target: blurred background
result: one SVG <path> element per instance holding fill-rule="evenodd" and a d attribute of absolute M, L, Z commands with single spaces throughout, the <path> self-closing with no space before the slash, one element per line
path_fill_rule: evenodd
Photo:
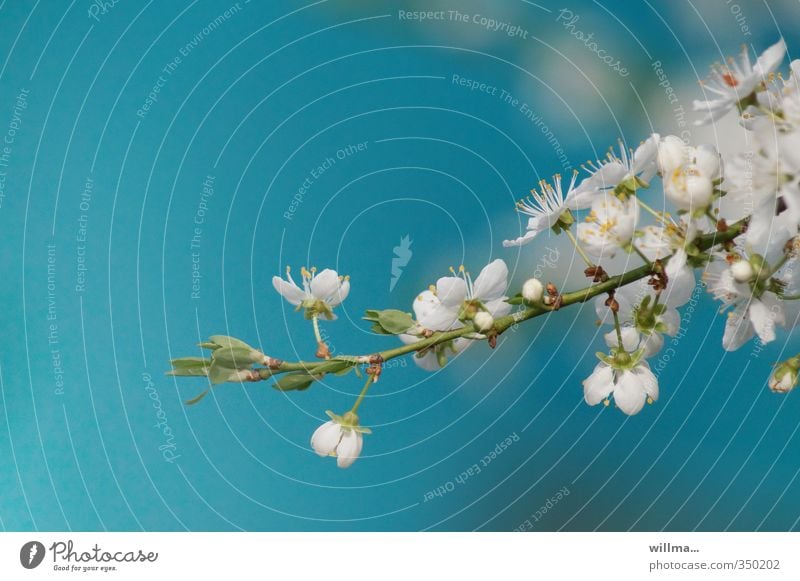
<path fill-rule="evenodd" d="M 199 354 L 195 344 L 213 334 L 233 334 L 281 359 L 312 358 L 315 346 L 310 325 L 273 291 L 270 278 L 288 265 L 330 267 L 351 276 L 352 293 L 323 331 L 335 353 L 363 353 L 396 345 L 394 337 L 374 337 L 361 317 L 365 308 L 409 308 L 416 294 L 462 263 L 474 273 L 495 257 L 508 262 L 516 288 L 532 274 L 568 289 L 584 285 L 579 258 L 560 240 L 543 236 L 521 250 L 501 247 L 525 227 L 513 204 L 542 178 L 570 173 L 621 139 L 633 147 L 652 131 L 715 143 L 725 153 L 745 147 L 734 116 L 699 130 L 690 107 L 711 64 L 746 47 L 757 53 L 784 36 L 791 52 L 798 43 L 798 2 L 569 2 L 563 5 L 523 0 L 371 3 L 336 1 L 81 2 L 0 3 L 0 133 L 0 203 L 3 347 L 0 353 L 0 526 L 4 530 L 788 530 L 800 523 L 800 397 L 772 395 L 765 385 L 773 363 L 798 351 L 800 341 L 783 336 L 766 347 L 753 342 L 731 355 L 720 348 L 724 321 L 700 287 L 683 312 L 682 331 L 655 362 L 662 398 L 635 417 L 583 403 L 581 381 L 590 374 L 603 343 L 592 305 L 574 307 L 507 332 L 496 351 L 478 344 L 439 373 L 421 372 L 408 357 L 394 362 L 360 408 L 362 422 L 372 427 L 361 458 L 347 471 L 311 453 L 308 439 L 329 410 L 345 412 L 362 386 L 355 377 L 331 378 L 302 393 L 279 393 L 267 383 L 220 386 L 195 407 L 182 404 L 205 388 L 205 380 L 166 377 L 170 358 Z M 406 263 L 393 275 L 393 258 Z"/>

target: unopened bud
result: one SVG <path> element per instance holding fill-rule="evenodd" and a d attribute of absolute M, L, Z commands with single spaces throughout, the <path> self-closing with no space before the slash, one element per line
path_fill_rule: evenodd
<path fill-rule="evenodd" d="M 753 267 L 749 261 L 745 260 L 738 260 L 731 265 L 731 273 L 735 281 L 741 283 L 746 283 L 751 281 L 754 277 L 755 273 Z"/>
<path fill-rule="evenodd" d="M 522 289 L 522 295 L 525 301 L 532 303 L 536 303 L 542 300 L 544 290 L 544 286 L 538 279 L 532 278 L 524 282 Z"/>
<path fill-rule="evenodd" d="M 797 385 L 798 377 L 798 370 L 800 367 L 800 357 L 793 357 L 778 365 L 769 380 L 769 386 L 772 391 L 778 393 L 787 393 L 793 389 Z"/>
<path fill-rule="evenodd" d="M 478 331 L 485 332 L 491 329 L 494 324 L 494 320 L 493 316 L 489 312 L 481 311 L 476 313 L 473 319 L 473 323 Z"/>

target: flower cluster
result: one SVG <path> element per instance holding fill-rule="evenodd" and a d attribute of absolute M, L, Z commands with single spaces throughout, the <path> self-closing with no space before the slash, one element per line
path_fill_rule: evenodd
<path fill-rule="evenodd" d="M 491 261 L 475 278 L 461 265 L 415 296 L 409 313 L 398 309 L 368 310 L 364 316 L 376 334 L 396 336 L 396 346 L 370 355 L 348 356 L 332 354 L 320 331 L 319 320 L 335 320 L 334 311 L 350 293 L 350 281 L 332 270 L 301 269 L 302 285 L 296 284 L 287 267 L 286 278 L 273 277 L 274 289 L 314 324 L 317 361 L 284 362 L 231 337 L 215 336 L 200 346 L 211 350 L 211 357 L 189 357 L 173 361 L 172 375 L 207 376 L 211 384 L 276 379 L 274 386 L 283 392 L 306 389 L 328 375 L 366 374 L 365 384 L 350 410 L 342 415 L 327 412 L 330 419 L 313 433 L 310 446 L 319 456 L 335 456 L 339 467 L 347 468 L 360 456 L 367 428 L 362 426 L 357 412 L 369 388 L 380 379 L 385 360 L 411 354 L 415 363 L 426 371 L 438 371 L 454 356 L 483 340 L 494 349 L 498 336 L 514 324 L 592 299 L 599 324 L 606 325 L 604 351 L 597 354 L 598 363 L 583 383 L 584 400 L 590 405 L 613 405 L 632 416 L 659 398 L 659 384 L 647 361 L 660 353 L 666 338 L 680 332 L 682 307 L 692 299 L 697 283 L 695 272 L 702 269 L 702 281 L 727 318 L 722 338 L 723 349 L 736 350 L 756 335 L 763 344 L 776 339 L 778 327 L 794 328 L 800 315 L 797 258 L 800 222 L 800 61 L 793 62 L 787 79 L 775 73 L 787 51 L 782 39 L 752 62 L 746 48 L 738 59 L 713 66 L 710 79 L 702 85 L 708 99 L 694 103 L 703 116 L 699 123 L 716 122 L 735 109 L 741 124 L 751 135 L 752 150 L 723 158 L 712 144 L 688 144 L 677 136 L 652 133 L 634 148 L 621 141 L 602 159 L 587 163 L 566 182 L 558 175 L 543 182 L 516 206 L 527 219 L 525 231 L 503 243 L 506 248 L 530 244 L 544 231 L 567 237 L 583 261 L 590 286 L 571 293 L 561 293 L 554 284 L 529 277 L 515 296 L 509 292 L 509 270 L 502 258 Z M 798 384 L 799 354 L 777 365 L 767 383 L 772 391 L 786 394 Z M 613 276 L 613 257 L 626 254 L 638 266 Z M 647 200 L 659 186 L 659 212 Z"/>

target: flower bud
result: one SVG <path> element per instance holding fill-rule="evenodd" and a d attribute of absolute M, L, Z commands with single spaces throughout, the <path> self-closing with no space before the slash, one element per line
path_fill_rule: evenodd
<path fill-rule="evenodd" d="M 657 161 L 658 168 L 663 176 L 669 176 L 679 167 L 688 161 L 688 157 L 686 153 L 687 148 L 682 139 L 672 134 L 661 139 L 658 146 Z"/>
<path fill-rule="evenodd" d="M 536 303 L 542 300 L 544 290 L 544 286 L 538 279 L 532 278 L 524 282 L 522 289 L 522 295 L 525 300 L 530 303 Z"/>
<path fill-rule="evenodd" d="M 772 391 L 778 393 L 788 393 L 796 386 L 798 378 L 798 371 L 796 367 L 791 364 L 790 360 L 779 365 L 775 370 L 769 380 L 769 386 Z"/>
<path fill-rule="evenodd" d="M 494 324 L 494 320 L 493 316 L 489 312 L 481 311 L 476 313 L 473 319 L 474 324 L 478 331 L 484 332 L 488 331 L 492 328 Z"/>
<path fill-rule="evenodd" d="M 731 265 L 731 273 L 735 281 L 741 283 L 751 282 L 755 275 L 754 269 L 748 260 L 738 260 Z"/>

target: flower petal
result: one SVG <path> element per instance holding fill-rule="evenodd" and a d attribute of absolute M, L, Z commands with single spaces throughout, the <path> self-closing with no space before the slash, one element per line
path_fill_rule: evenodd
<path fill-rule="evenodd" d="M 512 309 L 512 305 L 506 302 L 506 296 L 501 298 L 483 303 L 487 310 L 495 319 L 501 317 L 508 315 Z"/>
<path fill-rule="evenodd" d="M 623 347 L 629 353 L 634 351 L 638 348 L 640 340 L 640 335 L 636 328 L 629 326 L 621 326 L 621 332 Z M 613 329 L 605 334 L 604 338 L 608 347 L 616 349 L 619 345 L 617 334 L 615 329 Z"/>
<path fill-rule="evenodd" d="M 535 238 L 539 231 L 535 230 L 528 230 L 524 235 L 515 239 L 511 240 L 503 240 L 503 246 L 507 248 L 510 247 L 516 247 L 525 245 L 531 242 Z"/>
<path fill-rule="evenodd" d="M 636 415 L 644 406 L 647 395 L 642 380 L 639 376 L 631 371 L 622 371 L 617 373 L 617 380 L 614 389 L 614 400 L 617 407 L 627 415 Z"/>
<path fill-rule="evenodd" d="M 508 268 L 505 262 L 501 259 L 497 259 L 484 267 L 474 282 L 473 287 L 473 297 L 481 300 L 485 302 L 501 298 L 505 295 L 508 287 Z"/>
<path fill-rule="evenodd" d="M 728 316 L 722 342 L 723 348 L 728 351 L 734 351 L 738 349 L 753 336 L 754 330 L 747 313 L 747 308 L 743 305 L 728 314 Z"/>
<path fill-rule="evenodd" d="M 349 294 L 350 290 L 350 282 L 348 278 L 344 278 L 346 279 L 342 280 L 338 290 L 332 297 L 327 300 L 331 307 L 337 306 L 345 300 Z"/>
<path fill-rule="evenodd" d="M 290 303 L 295 306 L 299 306 L 306 297 L 305 292 L 296 285 L 285 280 L 275 275 L 272 280 L 272 284 L 276 291 Z"/>
<path fill-rule="evenodd" d="M 608 397 L 614 389 L 614 372 L 611 367 L 603 363 L 599 363 L 589 377 L 583 381 L 585 402 L 590 405 L 596 405 Z"/>
<path fill-rule="evenodd" d="M 462 277 L 443 277 L 438 280 L 436 286 L 436 294 L 442 304 L 448 307 L 460 307 L 467 296 L 467 285 Z"/>
<path fill-rule="evenodd" d="M 638 379 L 643 390 L 652 400 L 657 401 L 659 394 L 658 380 L 651 370 L 646 362 L 642 362 L 631 371 Z"/>
<path fill-rule="evenodd" d="M 310 289 L 315 298 L 322 300 L 330 299 L 337 295 L 340 287 L 340 281 L 337 272 L 331 269 L 325 269 L 314 276 L 310 283 Z"/>
<path fill-rule="evenodd" d="M 336 451 L 337 459 L 337 464 L 339 468 L 349 468 L 361 454 L 363 442 L 363 438 L 362 433 L 346 429 Z"/>
<path fill-rule="evenodd" d="M 319 427 L 312 436 L 311 441 L 311 446 L 318 455 L 323 457 L 331 455 L 336 449 L 342 437 L 342 429 L 340 425 L 333 421 L 328 421 Z"/>

